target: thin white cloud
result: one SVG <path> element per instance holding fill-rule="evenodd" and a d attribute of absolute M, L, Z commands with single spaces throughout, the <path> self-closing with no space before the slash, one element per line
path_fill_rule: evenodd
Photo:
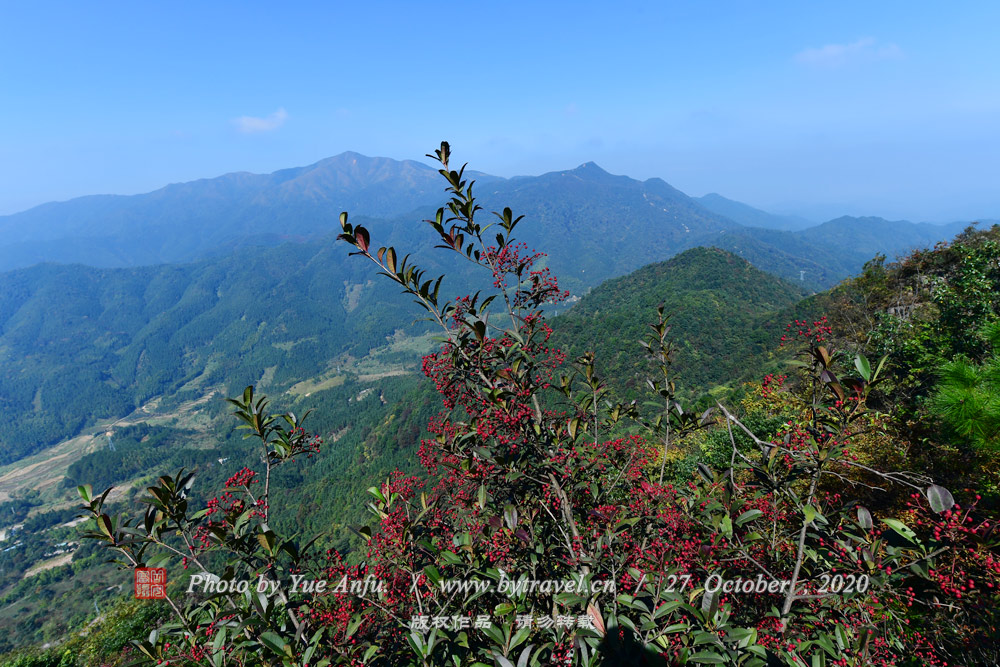
<path fill-rule="evenodd" d="M 238 131 L 249 134 L 274 131 L 281 127 L 287 119 L 288 115 L 284 108 L 279 108 L 277 111 L 265 117 L 242 116 L 232 120 Z"/>
<path fill-rule="evenodd" d="M 848 44 L 830 44 L 817 48 L 808 48 L 796 54 L 794 59 L 801 64 L 809 66 L 825 68 L 838 68 L 850 64 L 902 58 L 902 50 L 894 43 L 880 44 L 873 38 L 867 37 Z"/>

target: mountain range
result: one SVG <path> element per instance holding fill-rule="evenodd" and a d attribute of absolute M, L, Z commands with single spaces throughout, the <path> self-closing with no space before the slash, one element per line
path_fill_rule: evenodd
<path fill-rule="evenodd" d="M 45 261 L 86 264 L 101 267 L 121 267 L 196 260 L 239 245 L 275 244 L 284 240 L 323 235 L 334 229 L 341 209 L 381 217 L 391 217 L 440 200 L 440 177 L 433 168 L 418 162 L 366 157 L 349 151 L 305 167 L 286 169 L 263 175 L 244 172 L 170 185 L 150 193 L 128 196 L 98 195 L 45 204 L 13 215 L 0 216 L 0 268 L 17 268 Z M 474 174 L 484 182 L 497 179 L 484 174 Z"/>
<path fill-rule="evenodd" d="M 415 336 L 414 311 L 385 284 L 373 282 L 362 263 L 349 261 L 335 239 L 341 209 L 371 229 L 374 244 L 393 244 L 402 252 L 415 251 L 427 269 L 472 286 L 483 280 L 447 256 L 432 252 L 430 231 L 422 224 L 445 199 L 442 177 L 426 164 L 346 153 L 309 166 L 262 175 L 243 173 L 174 185 L 144 195 L 87 197 L 45 205 L 0 219 L 0 295 L 0 406 L 6 418 L 0 425 L 1 463 L 10 462 L 72 435 L 95 420 L 125 415 L 156 396 L 184 395 L 219 384 L 234 389 L 263 380 L 282 387 L 327 373 L 337 359 L 364 357 L 404 330 Z M 796 231 L 748 226 L 719 213 L 721 197 L 693 199 L 658 178 L 640 181 L 607 173 L 592 162 L 574 169 L 507 179 L 469 172 L 486 212 L 507 206 L 526 217 L 516 235 L 529 246 L 548 252 L 546 263 L 574 295 L 581 296 L 604 282 L 701 246 L 724 249 L 788 283 L 769 287 L 775 303 L 788 300 L 788 289 L 802 294 L 837 283 L 879 252 L 890 256 L 952 237 L 964 224 L 938 226 L 872 218 L 843 218 Z M 790 226 L 763 213 L 748 218 L 746 206 L 728 202 L 729 212 L 745 222 Z M 745 276 L 734 264 L 718 261 L 712 270 Z"/>
<path fill-rule="evenodd" d="M 410 232 L 444 200 L 442 181 L 434 169 L 420 162 L 368 157 L 349 152 L 310 165 L 262 175 L 243 172 L 172 185 L 147 194 L 127 196 L 99 195 L 46 204 L 19 213 L 0 217 L 0 271 L 46 262 L 75 263 L 107 268 L 193 261 L 226 253 L 236 247 L 315 239 L 335 231 L 340 211 L 386 220 L 398 240 L 416 240 Z M 936 226 L 873 219 L 841 220 L 805 229 L 801 220 L 775 216 L 714 194 L 694 200 L 657 177 L 644 181 L 609 174 L 592 162 L 575 169 L 507 179 L 470 171 L 487 210 L 508 205 L 534 222 L 523 235 L 528 244 L 552 251 L 552 269 L 560 269 L 568 287 L 582 289 L 695 246 L 717 246 L 735 252 L 762 268 L 815 289 L 826 287 L 853 272 L 873 253 L 896 254 L 953 236 L 963 224 Z M 564 256 L 583 263 L 570 270 Z"/>

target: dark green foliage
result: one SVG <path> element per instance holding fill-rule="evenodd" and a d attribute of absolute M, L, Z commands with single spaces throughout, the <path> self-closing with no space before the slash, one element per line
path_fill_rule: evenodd
<path fill-rule="evenodd" d="M 134 659 L 134 650 L 131 643 L 136 637 L 147 636 L 170 612 L 165 602 L 143 601 L 122 597 L 105 603 L 106 612 L 83 632 L 69 636 L 65 642 L 42 651 L 37 648 L 21 649 L 0 655 L 0 667 L 85 667 L 93 665 L 124 665 Z"/>
<path fill-rule="evenodd" d="M 985 327 L 1000 318 L 1000 226 L 981 231 L 967 230 L 952 243 L 933 250 L 916 252 L 899 263 L 886 266 L 874 263 L 858 280 L 855 288 L 877 312 L 877 326 L 873 335 L 874 343 L 894 361 L 900 388 L 916 403 L 925 399 L 938 374 L 939 365 L 960 355 L 979 361 L 989 346 L 984 334 Z"/>
<path fill-rule="evenodd" d="M 0 503 L 0 528 L 6 527 L 20 523 L 27 517 L 29 511 L 39 503 L 38 498 L 40 494 L 37 490 L 33 489 L 24 494 L 14 497 L 10 500 Z"/>
<path fill-rule="evenodd" d="M 79 528 L 55 527 L 42 532 L 20 531 L 14 541 L 20 545 L 9 551 L 0 551 L 0 609 L 0 653 L 30 644 L 62 641 L 73 637 L 75 629 L 83 629 L 95 615 L 95 601 L 101 610 L 125 593 L 131 595 L 131 578 L 129 574 L 116 571 L 115 567 L 106 563 L 106 557 L 88 543 L 76 546 L 79 536 Z M 41 571 L 29 577 L 23 577 L 28 566 L 67 546 L 75 550 L 70 564 Z M 73 511 L 69 521 L 78 513 Z M 11 544 L 4 541 L 5 549 Z"/>
<path fill-rule="evenodd" d="M 887 355 L 886 382 L 882 389 L 879 408 L 891 415 L 895 435 L 911 444 L 914 465 L 932 472 L 943 483 L 975 484 L 995 494 L 996 457 L 986 448 L 994 437 L 997 391 L 992 379 L 993 347 L 990 339 L 1000 318 L 1000 225 L 987 229 L 968 228 L 950 243 L 914 252 L 897 262 L 887 263 L 882 256 L 868 263 L 863 273 L 824 296 L 835 327 L 850 336 L 854 345 L 867 345 L 874 355 Z"/>
<path fill-rule="evenodd" d="M 110 444 L 100 450 L 87 454 L 70 465 L 63 486 L 74 488 L 80 484 L 90 483 L 104 488 L 134 479 L 161 474 L 167 470 L 184 467 L 191 468 L 218 458 L 218 453 L 204 448 L 198 449 L 192 446 L 197 442 L 195 432 L 140 424 L 124 428 L 115 429 L 111 438 L 113 449 Z"/>
<path fill-rule="evenodd" d="M 73 520 L 78 514 L 73 507 L 63 509 L 39 513 L 27 519 L 23 525 L 23 530 L 27 533 L 40 533 L 50 528 Z"/>
<path fill-rule="evenodd" d="M 554 321 L 556 345 L 567 347 L 573 357 L 592 349 L 603 362 L 599 370 L 614 385 L 627 389 L 633 398 L 644 391 L 646 361 L 639 353 L 638 342 L 648 334 L 647 320 L 654 317 L 656 306 L 662 303 L 673 327 L 669 338 L 678 346 L 675 363 L 678 387 L 686 393 L 698 388 L 737 384 L 740 379 L 754 378 L 776 345 L 785 321 L 775 319 L 774 312 L 795 303 L 800 296 L 796 288 L 756 269 L 742 259 L 722 250 L 698 248 L 686 252 L 668 261 L 648 266 L 626 277 L 610 281 L 595 289 L 570 311 Z"/>
<path fill-rule="evenodd" d="M 0 656 L 0 664 L 4 667 L 60 667 L 64 664 L 62 661 L 67 650 L 54 650 L 40 651 L 37 649 L 33 648 L 15 652 L 4 656 Z M 65 664 L 68 666 L 74 664 L 70 659 Z"/>
<path fill-rule="evenodd" d="M 979 365 L 964 357 L 958 357 L 943 364 L 940 371 L 940 379 L 929 401 L 930 411 L 941 419 L 946 429 L 952 434 L 971 443 L 974 447 L 1000 449 L 1000 323 L 994 322 L 983 330 L 982 337 L 987 340 L 992 352 Z"/>
<path fill-rule="evenodd" d="M 78 664 L 88 665 L 101 664 L 126 664 L 132 649 L 131 641 L 137 637 L 146 636 L 161 621 L 169 615 L 169 609 L 164 602 L 134 600 L 125 598 L 116 602 L 92 631 L 80 642 Z"/>
<path fill-rule="evenodd" d="M 352 538 L 347 526 L 362 521 L 369 498 L 366 489 L 382 480 L 394 469 L 413 470 L 416 466 L 416 453 L 428 419 L 441 408 L 437 396 L 413 375 L 385 379 L 373 385 L 350 382 L 312 397 L 308 404 L 315 411 L 309 420 L 310 428 L 324 438 L 325 443 L 320 453 L 306 466 L 290 466 L 276 471 L 273 482 L 287 500 L 288 504 L 297 508 L 293 517 L 282 517 L 277 524 L 285 529 L 310 533 L 328 533 L 328 542 L 344 548 Z M 206 479 L 198 488 L 212 488 L 210 480 Z M 356 399 L 369 388 L 361 400 Z"/>
<path fill-rule="evenodd" d="M 729 430 L 724 428 L 718 428 L 708 431 L 700 443 L 700 450 L 696 453 L 697 461 L 703 462 L 716 470 L 726 470 L 731 464 L 732 447 Z M 761 412 L 752 412 L 742 418 L 741 422 L 759 438 L 767 440 L 775 436 L 783 425 L 787 424 L 788 418 L 769 416 Z M 732 431 L 732 437 L 740 451 L 747 452 L 753 451 L 755 443 L 740 428 Z M 677 481 L 681 483 L 690 479 L 690 474 L 686 476 L 678 475 Z"/>

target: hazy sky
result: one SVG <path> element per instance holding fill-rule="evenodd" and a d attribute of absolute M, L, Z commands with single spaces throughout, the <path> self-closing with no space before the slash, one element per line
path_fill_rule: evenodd
<path fill-rule="evenodd" d="M 415 160 L 445 139 L 476 169 L 506 176 L 570 168 L 591 159 L 609 171 L 639 178 L 660 177 L 693 196 L 713 191 L 760 207 L 825 219 L 844 212 L 931 221 L 1000 216 L 1000 3 L 876 2 L 550 2 L 71 2 L 0 2 L 0 214 L 91 193 L 136 193 L 176 182 L 241 170 L 263 172 L 310 163 L 345 150 Z"/>

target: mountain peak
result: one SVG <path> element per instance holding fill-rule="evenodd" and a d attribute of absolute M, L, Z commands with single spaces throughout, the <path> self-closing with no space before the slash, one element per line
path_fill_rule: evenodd
<path fill-rule="evenodd" d="M 571 170 L 555 172 L 562 176 L 570 176 L 582 180 L 596 182 L 613 182 L 624 183 L 631 182 L 638 183 L 629 177 L 624 175 L 615 175 L 608 172 L 593 161 L 588 161 Z"/>

